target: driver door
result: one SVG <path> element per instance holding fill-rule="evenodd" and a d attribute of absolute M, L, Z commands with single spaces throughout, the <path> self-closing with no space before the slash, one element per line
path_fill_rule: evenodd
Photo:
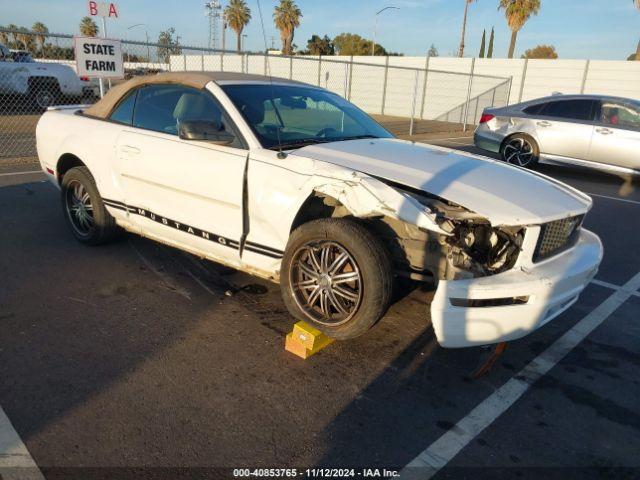
<path fill-rule="evenodd" d="M 123 190 L 132 221 L 138 225 L 144 234 L 176 244 L 209 253 L 235 263 L 239 261 L 238 245 L 242 234 L 243 179 L 248 152 L 237 135 L 234 143 L 226 146 L 217 145 L 204 141 L 191 141 L 178 138 L 178 124 L 186 120 L 216 120 L 228 130 L 232 129 L 220 105 L 209 92 L 178 85 L 150 85 L 139 88 L 131 126 L 123 129 L 116 143 L 116 173 Z"/>

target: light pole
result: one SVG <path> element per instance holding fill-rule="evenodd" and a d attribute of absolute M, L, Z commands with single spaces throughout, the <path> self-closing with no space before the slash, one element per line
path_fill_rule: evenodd
<path fill-rule="evenodd" d="M 394 9 L 398 10 L 400 9 L 399 7 L 391 6 L 387 6 L 378 11 L 375 15 L 374 32 L 373 38 L 372 51 L 371 55 L 374 56 L 375 54 L 375 49 L 377 33 L 378 22 L 378 18 L 379 14 L 385 11 L 390 9 Z"/>
<path fill-rule="evenodd" d="M 147 27 L 147 24 L 143 23 L 140 23 L 127 27 L 125 34 L 125 40 L 128 40 L 128 36 L 129 30 L 130 30 L 137 27 L 143 26 Z M 150 63 L 149 39 L 147 29 L 145 29 L 145 35 L 147 47 L 147 62 Z M 127 61 L 130 61 L 129 46 L 127 46 Z"/>
<path fill-rule="evenodd" d="M 228 25 L 227 24 L 226 19 L 224 22 L 223 20 L 222 35 L 222 43 L 221 47 L 222 51 L 225 51 L 226 49 L 226 30 Z"/>

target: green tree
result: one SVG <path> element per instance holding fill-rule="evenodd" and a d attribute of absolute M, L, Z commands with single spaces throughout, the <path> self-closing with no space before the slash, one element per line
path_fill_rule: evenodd
<path fill-rule="evenodd" d="M 175 29 L 172 27 L 168 29 L 160 32 L 158 39 L 157 55 L 159 60 L 164 63 L 169 63 L 171 55 L 178 55 L 182 53 L 179 42 L 179 36 L 174 39 Z"/>
<path fill-rule="evenodd" d="M 90 17 L 86 16 L 82 18 L 79 26 L 80 32 L 84 36 L 95 37 L 99 34 L 99 29 L 95 21 Z"/>
<path fill-rule="evenodd" d="M 494 44 L 494 29 L 493 26 L 491 32 L 490 36 L 488 49 L 487 54 L 487 58 L 493 58 Z"/>
<path fill-rule="evenodd" d="M 524 54 L 521 58 L 526 59 L 557 59 L 558 55 L 554 46 L 552 45 L 539 45 L 531 49 L 526 50 Z"/>
<path fill-rule="evenodd" d="M 307 50 L 309 54 L 314 55 L 335 55 L 335 48 L 333 43 L 331 39 L 326 35 L 323 37 L 314 34 L 307 42 Z"/>
<path fill-rule="evenodd" d="M 303 16 L 300 9 L 293 0 L 280 0 L 280 4 L 275 7 L 273 16 L 275 25 L 279 30 L 282 43 L 282 53 L 286 55 L 293 55 L 293 41 L 295 28 L 297 28 L 300 24 L 300 20 Z"/>
<path fill-rule="evenodd" d="M 251 11 L 244 0 L 231 0 L 224 10 L 224 18 L 226 22 L 235 32 L 237 36 L 237 51 L 241 52 L 241 41 L 243 29 L 249 22 L 251 18 Z"/>
<path fill-rule="evenodd" d="M 474 0 L 464 0 L 465 5 L 464 6 L 464 13 L 462 26 L 461 39 L 458 56 L 462 58 L 464 55 L 465 43 L 466 27 L 467 23 L 468 7 Z"/>
<path fill-rule="evenodd" d="M 515 50 L 517 35 L 520 30 L 532 15 L 537 15 L 541 7 L 541 0 L 500 0 L 498 9 L 504 9 L 507 23 L 512 32 L 509 49 L 508 58 L 513 58 Z"/>
<path fill-rule="evenodd" d="M 73 60 L 75 57 L 73 48 L 65 47 L 61 47 L 48 43 L 44 45 L 41 53 L 44 58 L 62 60 Z"/>
<path fill-rule="evenodd" d="M 439 54 L 438 50 L 434 44 L 432 44 L 427 52 L 427 56 L 430 57 L 438 57 L 439 55 Z"/>
<path fill-rule="evenodd" d="M 335 37 L 333 41 L 337 55 L 370 55 L 371 53 L 373 42 L 356 34 L 348 33 L 342 33 Z M 375 48 L 375 55 L 381 55 L 383 56 L 388 55 L 387 51 L 380 45 L 376 43 Z"/>
<path fill-rule="evenodd" d="M 479 58 L 483 58 L 485 57 L 486 35 L 486 30 L 483 30 L 482 38 L 481 41 L 481 45 L 479 54 Z"/>
<path fill-rule="evenodd" d="M 36 33 L 36 38 L 40 46 L 41 51 L 45 45 L 46 35 L 49 31 L 45 24 L 41 22 L 35 22 L 32 27 L 32 31 Z"/>
<path fill-rule="evenodd" d="M 16 35 L 17 41 L 16 47 L 19 49 L 23 49 L 33 53 L 36 51 L 36 47 L 35 38 L 26 27 L 19 27 L 18 32 Z"/>

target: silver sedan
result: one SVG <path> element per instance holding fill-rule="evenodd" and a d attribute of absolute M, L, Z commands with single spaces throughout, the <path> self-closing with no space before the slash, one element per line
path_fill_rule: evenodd
<path fill-rule="evenodd" d="M 474 135 L 474 142 L 477 147 L 500 154 L 504 161 L 530 169 L 538 162 L 576 165 L 623 173 L 640 174 L 640 101 L 624 98 L 590 95 L 555 95 L 501 108 L 489 108 L 484 111 Z"/>

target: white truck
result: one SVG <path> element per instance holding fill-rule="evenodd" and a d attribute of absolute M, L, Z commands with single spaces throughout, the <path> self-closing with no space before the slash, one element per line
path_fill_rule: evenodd
<path fill-rule="evenodd" d="M 534 172 L 491 159 L 398 139 L 344 98 L 319 87 L 289 80 L 225 72 L 184 72 L 137 77 L 114 87 L 91 108 L 61 107 L 48 110 L 39 121 L 36 134 L 39 159 L 48 179 L 61 190 L 62 209 L 70 230 L 79 242 L 92 245 L 108 242 L 123 229 L 280 283 L 284 302 L 294 317 L 306 320 L 333 338 L 346 339 L 363 334 L 386 313 L 399 278 L 432 283 L 436 289 L 429 316 L 439 343 L 446 347 L 463 347 L 501 342 L 519 338 L 546 324 L 571 306 L 598 270 L 603 250 L 598 236 L 581 227 L 592 200 L 574 188 Z"/>
<path fill-rule="evenodd" d="M 14 54 L 4 46 L 0 44 L 0 95 L 19 97 L 29 105 L 41 109 L 60 103 L 79 103 L 84 98 L 95 96 L 95 86 L 86 78 L 80 78 L 70 66 L 54 62 L 25 61 L 24 57 L 19 61 L 14 61 Z"/>

